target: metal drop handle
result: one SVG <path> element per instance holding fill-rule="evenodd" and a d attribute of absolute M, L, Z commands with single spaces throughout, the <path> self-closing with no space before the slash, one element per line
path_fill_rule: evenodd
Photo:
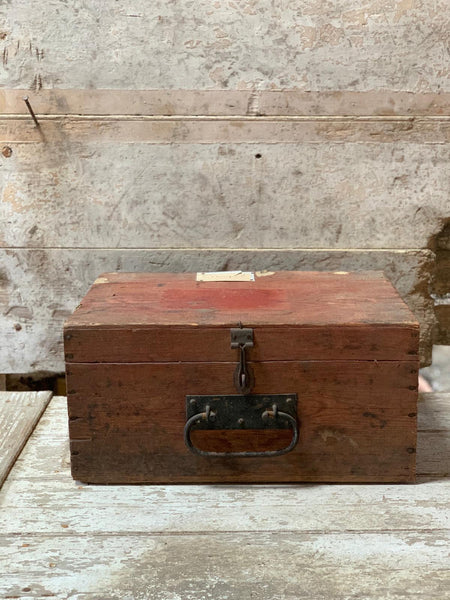
<path fill-rule="evenodd" d="M 293 435 L 289 445 L 278 450 L 270 451 L 231 452 L 221 452 L 205 451 L 194 446 L 190 436 L 193 425 L 200 421 L 205 421 L 214 422 L 217 416 L 216 412 L 212 411 L 210 406 L 207 404 L 205 411 L 200 413 L 195 414 L 188 419 L 184 428 L 184 440 L 186 445 L 192 453 L 202 456 L 209 457 L 222 457 L 241 458 L 264 457 L 274 457 L 283 455 L 291 451 L 296 446 L 299 436 L 297 420 L 291 415 L 283 411 L 279 411 L 277 405 L 273 404 L 272 410 L 266 410 L 260 415 L 263 421 L 270 418 L 277 419 L 281 419 L 287 422 L 291 425 Z"/>

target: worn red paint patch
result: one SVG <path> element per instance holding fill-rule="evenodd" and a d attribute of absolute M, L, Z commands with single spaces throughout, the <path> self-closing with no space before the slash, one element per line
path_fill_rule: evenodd
<path fill-rule="evenodd" d="M 265 289 L 223 288 L 222 289 L 204 288 L 200 287 L 194 290 L 190 289 L 171 289 L 164 292 L 161 299 L 161 304 L 164 308 L 171 309 L 183 309 L 187 308 L 196 309 L 203 309 L 248 310 L 266 308 L 273 308 L 282 303 L 285 298 L 285 294 L 284 290 Z"/>

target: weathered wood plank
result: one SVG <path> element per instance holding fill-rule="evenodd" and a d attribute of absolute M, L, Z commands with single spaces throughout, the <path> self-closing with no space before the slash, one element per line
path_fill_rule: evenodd
<path fill-rule="evenodd" d="M 450 177 L 442 177 L 449 167 L 450 145 L 416 144 L 332 143 L 285 145 L 274 132 L 273 143 L 259 145 L 247 144 L 104 144 L 93 142 L 67 147 L 68 142 L 44 145 L 29 143 L 11 145 L 12 156 L 2 159 L 0 215 L 8 226 L 0 229 L 0 247 L 130 248 L 191 249 L 195 248 L 302 249 L 427 249 L 432 236 L 438 233 L 449 214 Z M 88 123 L 88 130 L 97 129 Z M 115 169 L 118 160 L 122 169 Z"/>
<path fill-rule="evenodd" d="M 139 535 L 113 536 L 45 536 L 0 536 L 0 544 L 8 569 L 4 572 L 0 586 L 1 597 L 38 598 L 55 596 L 61 599 L 75 598 L 83 600 L 151 598 L 155 600 L 241 600 L 246 598 L 284 600 L 344 600 L 355 597 L 366 600 L 446 599 L 450 585 L 449 552 L 450 535 L 447 529 L 429 532 L 407 533 L 399 532 L 343 534 L 323 533 L 308 534 L 268 532 L 237 532 L 221 534 L 158 536 Z"/>
<path fill-rule="evenodd" d="M 64 371 L 62 340 L 63 322 L 71 313 L 100 273 L 111 271 L 208 271 L 237 269 L 252 270 L 324 270 L 328 271 L 377 270 L 384 271 L 421 324 L 421 359 L 426 365 L 431 355 L 431 336 L 434 325 L 433 301 L 429 296 L 428 285 L 433 267 L 433 253 L 429 251 L 375 250 L 361 251 L 297 250 L 258 250 L 206 249 L 146 250 L 62 249 L 0 249 L 2 268 L 0 272 L 0 331 L 5 342 L 0 348 L 0 362 L 4 371 L 12 373 L 43 369 Z M 40 237 L 39 228 L 35 234 Z"/>
<path fill-rule="evenodd" d="M 151 3 L 139 0 L 83 6 L 77 10 L 62 0 L 50 0 L 36 10 L 35 5 L 25 0 L 15 0 L 1 6 L 3 67 L 0 82 L 7 87 L 38 90 L 42 88 L 187 89 L 298 89 L 315 91 L 343 90 L 358 91 L 391 89 L 409 92 L 449 90 L 448 67 L 445 46 L 447 42 L 450 10 L 447 0 L 428 2 L 370 2 L 355 8 L 354 0 L 342 0 L 338 3 L 284 0 L 275 3 L 264 0 L 212 4 L 207 0 L 195 2 L 158 0 Z M 69 29 L 77 33 L 75 37 L 66 35 Z"/>
<path fill-rule="evenodd" d="M 0 93 L 0 119 L 10 115 L 30 115 L 22 97 L 28 95 L 36 116 L 47 115 L 96 115 L 101 116 L 122 115 L 184 115 L 188 116 L 215 115 L 229 116 L 254 115 L 353 116 L 431 116 L 448 115 L 450 111 L 450 93 L 440 91 L 435 93 L 374 90 L 363 92 L 343 91 L 261 90 L 203 90 L 149 89 L 145 90 L 115 89 L 42 89 L 33 93 L 26 89 L 2 89 Z"/>
<path fill-rule="evenodd" d="M 0 392 L 0 488 L 8 474 L 50 400 L 52 392 Z"/>
<path fill-rule="evenodd" d="M 286 144 L 290 146 L 301 144 L 336 144 L 341 147 L 344 143 L 371 144 L 375 142 L 380 145 L 393 144 L 435 146 L 446 145 L 450 140 L 450 118 L 446 116 L 422 117 L 349 117 L 255 116 L 243 117 L 147 116 L 138 117 L 122 116 L 115 117 L 73 116 L 67 117 L 39 116 L 40 128 L 36 127 L 30 116 L 17 117 L 0 119 L 0 142 L 8 144 L 32 144 L 43 142 L 49 147 L 62 144 L 99 143 L 131 143 L 163 146 L 174 144 L 185 146 L 191 144 L 267 144 L 271 145 Z"/>
<path fill-rule="evenodd" d="M 184 444 L 183 431 L 186 419 L 186 392 L 194 395 L 235 393 L 232 377 L 234 363 L 176 363 L 68 364 L 67 371 L 72 462 L 72 472 L 77 479 L 90 483 L 167 483 L 270 482 L 275 483 L 301 481 L 331 482 L 410 482 L 415 480 L 417 392 L 418 361 L 320 361 L 251 363 L 256 382 L 253 392 L 259 395 L 283 385 L 282 391 L 299 393 L 298 418 L 301 423 L 299 441 L 293 450 L 281 459 L 271 457 L 240 460 L 208 460 L 190 453 Z M 225 432 L 219 437 L 218 432 L 195 432 L 192 437 L 196 446 L 209 451 L 260 451 L 268 448 L 275 450 L 288 445 L 292 437 L 288 431 L 267 440 L 238 431 Z"/>
<path fill-rule="evenodd" d="M 6 535 L 45 535 L 58 536 L 66 533 L 72 535 L 125 535 L 135 531 L 152 535 L 181 532 L 200 533 L 206 530 L 212 532 L 269 531 L 308 533 L 319 533 L 323 531 L 344 532 L 426 531 L 448 528 L 450 515 L 448 505 L 450 485 L 448 479 L 423 482 L 415 486 L 381 485 L 311 485 L 231 486 L 219 485 L 197 486 L 101 486 L 85 485 L 71 481 L 66 467 L 63 478 L 8 479 L 3 487 L 0 518 L 1 531 Z"/>

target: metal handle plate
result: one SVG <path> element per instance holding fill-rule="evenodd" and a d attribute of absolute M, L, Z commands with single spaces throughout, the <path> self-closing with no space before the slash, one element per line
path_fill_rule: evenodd
<path fill-rule="evenodd" d="M 184 429 L 184 441 L 189 450 L 197 455 L 211 457 L 273 457 L 282 455 L 291 451 L 298 442 L 299 434 L 299 428 L 297 418 L 297 394 L 274 394 L 270 395 L 254 395 L 186 396 L 186 411 L 187 419 Z M 239 452 L 215 452 L 202 450 L 194 445 L 191 439 L 191 432 L 198 429 L 209 430 L 254 429 L 288 429 L 292 429 L 292 438 L 289 445 L 278 450 Z"/>

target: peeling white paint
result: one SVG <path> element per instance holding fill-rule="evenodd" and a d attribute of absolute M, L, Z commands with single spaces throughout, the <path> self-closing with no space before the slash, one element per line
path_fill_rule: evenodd
<path fill-rule="evenodd" d="M 308 0 L 226 2 L 158 0 L 150 3 L 140 0 L 78 5 L 58 0 L 48 0 L 37 8 L 27 0 L 14 0 L 0 7 L 3 37 L 0 41 L 0 55 L 4 57 L 0 82 L 7 87 L 21 87 L 38 91 L 42 88 L 183 89 L 268 89 L 351 90 L 394 89 L 414 92 L 450 90 L 446 49 L 448 38 L 450 7 L 447 0 L 428 2 L 370 2 L 356 9 L 354 0 L 327 3 Z"/>

